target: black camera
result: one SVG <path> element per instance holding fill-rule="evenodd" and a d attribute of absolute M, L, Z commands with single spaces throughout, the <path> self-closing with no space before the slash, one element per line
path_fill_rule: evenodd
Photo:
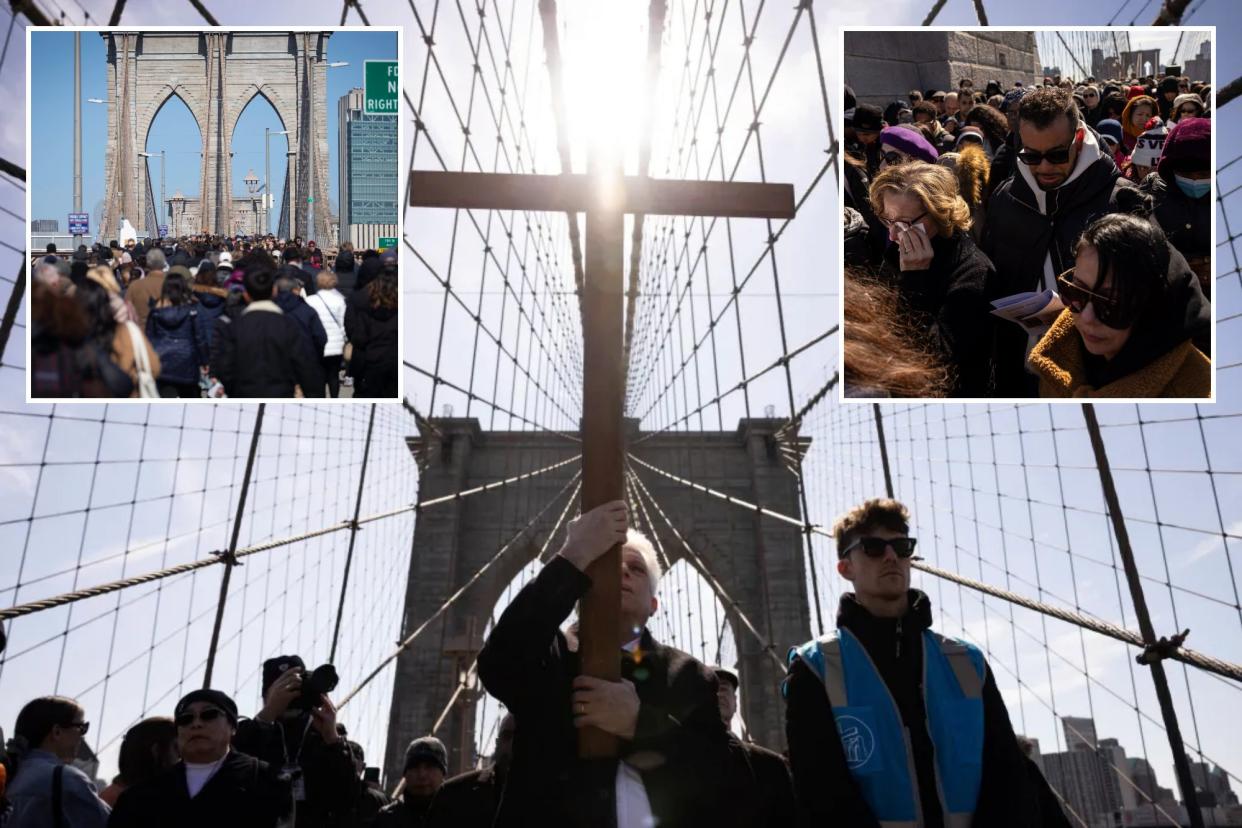
<path fill-rule="evenodd" d="M 308 711 L 320 706 L 321 702 L 321 695 L 332 692 L 337 686 L 339 682 L 339 676 L 332 664 L 324 664 L 307 673 L 303 673 L 300 696 L 290 704 L 290 707 Z"/>

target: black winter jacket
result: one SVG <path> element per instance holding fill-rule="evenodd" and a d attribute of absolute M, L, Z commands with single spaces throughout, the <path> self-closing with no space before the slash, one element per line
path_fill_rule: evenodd
<path fill-rule="evenodd" d="M 478 658 L 478 673 L 485 688 L 514 714 L 517 722 L 511 767 L 495 828 L 536 825 L 549 828 L 589 825 L 604 828 L 615 825 L 617 759 L 585 760 L 576 759 L 576 734 L 571 707 L 571 682 L 579 672 L 579 661 L 559 627 L 590 587 L 590 579 L 567 560 L 555 556 L 514 599 L 494 627 Z M 664 828 L 687 828 L 719 824 L 724 776 L 728 763 L 728 741 L 718 708 L 716 675 L 688 654 L 658 643 L 645 630 L 638 647 L 641 658 L 621 652 L 621 675 L 634 684 L 641 703 L 634 740 L 621 740 L 620 757 L 639 770 L 657 824 Z"/>
<path fill-rule="evenodd" d="M 928 269 L 900 271 L 898 247 L 891 244 L 886 251 L 884 271 L 893 285 L 897 287 L 907 307 L 914 312 L 916 324 L 925 331 L 934 346 L 954 368 L 957 383 L 947 391 L 948 396 L 971 397 L 989 396 L 991 385 L 992 324 L 986 297 L 989 283 L 996 277 L 991 262 L 978 248 L 969 234 L 959 231 L 950 237 L 932 236 L 933 261 Z"/>
<path fill-rule="evenodd" d="M 192 800 L 188 794 L 185 763 L 181 762 L 154 778 L 124 791 L 112 811 L 108 824 L 109 828 L 219 828 L 274 828 L 278 820 L 287 814 L 292 801 L 289 786 L 278 778 L 278 768 L 232 749 L 223 764 Z"/>
<path fill-rule="evenodd" d="M 355 804 L 362 784 L 355 771 L 352 754 L 344 739 L 328 746 L 314 728 L 306 728 L 308 713 L 301 718 L 284 723 L 270 723 L 255 719 L 242 719 L 233 740 L 236 749 L 258 757 L 274 767 L 281 768 L 290 763 L 296 763 L 302 770 L 306 799 L 296 805 L 296 828 L 327 828 L 338 825 L 342 815 L 350 812 Z"/>
<path fill-rule="evenodd" d="M 1022 292 L 1043 290 L 1046 258 L 1050 256 L 1054 274 L 1060 274 L 1074 265 L 1073 249 L 1084 229 L 1094 220 L 1108 213 L 1121 212 L 1147 214 L 1151 203 L 1132 183 L 1122 177 L 1110 155 L 1101 152 L 1073 181 L 1045 193 L 1047 210 L 1041 213 L 1035 191 L 1020 170 L 996 187 L 987 204 L 987 218 L 981 246 L 997 270 L 987 297 L 990 300 Z M 996 395 L 1006 397 L 1037 396 L 1036 378 L 1024 370 L 1028 335 L 1016 324 L 996 319 Z"/>
<path fill-rule="evenodd" d="M 198 382 L 200 375 L 199 366 L 208 363 L 209 352 L 207 344 L 203 338 L 204 330 L 197 303 L 188 303 L 183 305 L 151 308 L 147 318 L 146 333 L 152 347 L 159 356 L 161 369 L 158 379 L 162 382 L 186 384 Z"/>
<path fill-rule="evenodd" d="M 786 681 L 786 728 L 795 790 L 802 816 L 814 825 L 848 825 L 854 828 L 878 828 L 878 822 L 849 772 L 824 684 L 799 660 L 791 666 Z M 922 666 L 921 636 L 932 623 L 930 599 L 919 590 L 909 590 L 909 610 L 899 619 L 877 618 L 864 609 L 851 592 L 841 597 L 836 625 L 850 630 L 863 644 L 892 695 L 909 735 L 924 819 L 924 828 L 942 828 L 943 821 L 934 768 L 934 751 L 927 725 L 921 688 Z M 982 781 L 972 824 L 981 828 L 1038 825 L 1038 804 L 1008 714 L 989 667 L 983 687 L 984 733 Z"/>
<path fill-rule="evenodd" d="M 396 309 L 372 308 L 368 291 L 358 289 L 347 306 L 344 323 L 347 338 L 353 347 L 349 373 L 356 378 L 354 397 L 392 398 L 396 396 L 397 388 L 399 326 Z"/>
<path fill-rule="evenodd" d="M 436 794 L 427 821 L 428 828 L 491 828 L 504 790 L 505 778 L 493 766 L 464 773 L 447 780 Z"/>
<path fill-rule="evenodd" d="M 285 316 L 275 304 L 266 300 L 252 302 L 232 323 L 217 326 L 216 351 L 213 355 L 213 373 L 220 379 L 229 397 L 292 397 L 295 385 L 300 385 L 306 397 L 323 397 L 324 391 L 319 358 L 311 352 L 308 339 L 296 321 Z"/>
<path fill-rule="evenodd" d="M 1190 198 L 1174 183 L 1167 182 L 1158 172 L 1152 171 L 1140 185 L 1140 190 L 1151 196 L 1153 214 L 1171 244 L 1188 259 L 1208 256 L 1212 254 L 1211 223 L 1213 204 L 1210 195 L 1195 199 Z"/>

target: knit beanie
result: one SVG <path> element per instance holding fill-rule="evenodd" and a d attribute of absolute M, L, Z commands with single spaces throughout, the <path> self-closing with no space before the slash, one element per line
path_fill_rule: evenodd
<path fill-rule="evenodd" d="M 1123 136 L 1121 123 L 1115 119 L 1102 119 L 1096 126 L 1097 131 L 1103 136 L 1111 138 L 1116 144 L 1121 144 Z"/>
<path fill-rule="evenodd" d="M 1137 166 L 1155 167 L 1160 159 L 1166 139 L 1167 133 L 1165 125 L 1161 122 L 1141 134 L 1131 154 L 1131 163 Z"/>
<path fill-rule="evenodd" d="M 1199 95 L 1192 93 L 1185 93 L 1177 96 L 1174 100 L 1171 111 L 1174 113 L 1178 112 L 1183 104 L 1190 103 L 1197 105 L 1201 113 L 1206 109 L 1202 99 Z"/>
<path fill-rule="evenodd" d="M 1163 143 L 1163 151 L 1159 158 L 1157 169 L 1161 177 L 1171 183 L 1175 172 L 1182 167 L 1197 167 L 1210 170 L 1211 137 L 1211 120 L 1206 118 L 1183 118 L 1169 131 Z"/>

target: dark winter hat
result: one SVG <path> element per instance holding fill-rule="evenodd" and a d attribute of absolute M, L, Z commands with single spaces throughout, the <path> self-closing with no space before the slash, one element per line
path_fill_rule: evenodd
<path fill-rule="evenodd" d="M 180 716 L 193 702 L 202 702 L 212 704 L 224 712 L 232 725 L 236 725 L 238 717 L 238 710 L 234 701 L 222 691 L 213 689 L 199 689 L 190 692 L 179 701 L 175 707 L 174 716 Z"/>
<path fill-rule="evenodd" d="M 857 104 L 856 97 L 850 85 L 844 85 L 844 107 L 847 111 L 855 108 Z"/>
<path fill-rule="evenodd" d="M 860 104 L 856 107 L 853 122 L 855 130 L 880 131 L 884 126 L 881 110 L 876 106 L 868 104 Z"/>
<path fill-rule="evenodd" d="M 1002 106 L 1002 112 L 1007 111 L 1012 104 L 1016 102 L 1020 102 L 1030 90 L 1020 87 L 1011 90 L 1004 95 Z"/>
<path fill-rule="evenodd" d="M 265 698 L 272 684 L 285 672 L 295 667 L 305 670 L 305 663 L 298 655 L 282 655 L 264 661 L 262 671 L 262 694 Z"/>
<path fill-rule="evenodd" d="M 739 678 L 735 672 L 722 666 L 717 666 L 712 669 L 719 680 L 723 682 L 727 682 L 731 684 L 735 690 L 740 689 L 740 683 Z"/>
<path fill-rule="evenodd" d="M 1101 135 L 1112 139 L 1115 144 L 1120 144 L 1123 139 L 1123 132 L 1121 124 L 1117 119 L 1103 119 L 1097 123 L 1097 130 Z"/>
<path fill-rule="evenodd" d="M 1184 118 L 1175 125 L 1166 137 L 1157 169 L 1161 177 L 1168 181 L 1172 181 L 1174 173 L 1179 169 L 1210 169 L 1211 135 L 1211 119 L 1197 118 Z"/>
<path fill-rule="evenodd" d="M 912 157 L 932 164 L 937 160 L 939 153 L 935 148 L 919 131 L 897 127 L 888 127 L 881 131 L 880 143 L 894 148 Z"/>
<path fill-rule="evenodd" d="M 1179 78 L 1175 76 L 1167 76 L 1160 81 L 1158 89 L 1161 94 L 1168 92 L 1178 92 L 1179 88 Z"/>
<path fill-rule="evenodd" d="M 438 766 L 443 772 L 447 774 L 447 755 L 446 748 L 440 740 L 433 736 L 425 736 L 412 741 L 408 747 L 405 756 L 404 770 L 407 771 L 419 762 L 429 762 Z"/>

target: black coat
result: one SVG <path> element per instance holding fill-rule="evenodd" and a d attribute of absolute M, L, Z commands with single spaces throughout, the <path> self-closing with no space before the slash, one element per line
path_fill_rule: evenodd
<path fill-rule="evenodd" d="M 495 768 L 490 767 L 463 773 L 446 781 L 435 795 L 427 821 L 428 828 L 491 828 L 504 790 L 504 776 L 497 773 Z"/>
<path fill-rule="evenodd" d="M 352 754 L 344 739 L 328 746 L 313 727 L 306 729 L 306 719 L 302 718 L 282 726 L 255 719 L 243 719 L 238 725 L 233 745 L 236 749 L 258 757 L 278 768 L 285 766 L 288 757 L 302 769 L 307 800 L 298 803 L 296 814 L 296 828 L 327 828 L 338 825 L 342 817 L 354 808 L 362 783 L 356 773 Z M 282 729 L 285 743 L 282 747 Z"/>
<path fill-rule="evenodd" d="M 160 373 L 158 379 L 163 382 L 186 384 L 197 383 L 200 376 L 199 366 L 207 364 L 209 356 L 208 346 L 203 337 L 204 332 L 203 323 L 200 319 L 197 303 L 188 303 L 183 305 L 151 308 L 147 318 L 146 327 L 147 338 L 160 359 Z"/>
<path fill-rule="evenodd" d="M 360 787 L 359 793 L 352 808 L 339 823 L 340 828 L 371 828 L 376 825 L 380 812 L 392 802 L 382 790 L 364 783 Z"/>
<path fill-rule="evenodd" d="M 287 814 L 292 800 L 288 784 L 277 778 L 278 768 L 233 749 L 223 764 L 192 800 L 189 796 L 183 761 L 152 779 L 125 790 L 118 800 L 108 822 L 109 828 L 220 828 L 273 828 L 279 819 Z"/>
<path fill-rule="evenodd" d="M 732 824 L 749 828 L 788 828 L 796 823 L 797 808 L 789 767 L 783 756 L 753 743 L 743 742 L 730 734 L 726 800 Z"/>
<path fill-rule="evenodd" d="M 848 825 L 854 828 L 878 828 L 878 823 L 848 769 L 825 686 L 800 660 L 791 666 L 786 681 L 786 727 L 794 785 L 800 810 L 814 825 Z M 841 597 L 836 626 L 848 628 L 863 644 L 894 699 L 909 734 L 926 828 L 942 828 L 943 822 L 935 774 L 933 750 L 920 688 L 923 666 L 920 638 L 932 621 L 930 601 L 922 591 L 910 590 L 910 609 L 899 621 L 872 617 L 849 592 Z M 982 828 L 1037 825 L 1038 805 L 1008 714 L 989 667 L 983 687 L 984 733 L 982 781 L 973 824 Z"/>
<path fill-rule="evenodd" d="M 846 229 L 846 265 L 878 267 L 882 259 L 887 240 L 887 230 L 877 217 L 869 199 L 870 180 L 864 169 L 842 160 L 844 176 L 849 186 L 844 196 L 845 206 L 857 210 L 863 221 L 862 228 L 853 228 L 853 236 L 848 221 Z M 865 253 L 865 261 L 858 255 Z"/>
<path fill-rule="evenodd" d="M 375 308 L 370 305 L 369 291 L 357 290 L 347 306 L 344 323 L 347 339 L 353 345 L 349 373 L 356 379 L 354 397 L 393 398 L 397 393 L 399 327 L 396 309 Z"/>
<path fill-rule="evenodd" d="M 995 277 L 991 262 L 978 248 L 969 234 L 960 231 L 949 237 L 934 236 L 930 239 L 934 258 L 926 270 L 899 270 L 899 249 L 892 244 L 885 253 L 885 272 L 898 289 L 907 308 L 914 312 L 915 322 L 928 336 L 932 344 L 954 369 L 957 380 L 947 395 L 965 397 L 981 397 L 990 395 L 992 366 L 991 359 L 993 326 L 987 296 L 988 285 Z"/>
<path fill-rule="evenodd" d="M 1054 274 L 1060 274 L 1074 265 L 1073 249 L 1084 229 L 1095 219 L 1112 212 L 1149 212 L 1150 202 L 1133 184 L 1121 176 L 1112 158 L 1103 152 L 1074 180 L 1046 194 L 1047 211 L 1041 214 L 1035 192 L 1020 171 L 997 186 L 987 204 L 987 216 L 981 247 L 995 265 L 996 275 L 988 294 L 988 300 L 1023 292 L 1044 289 L 1045 259 L 1050 256 Z M 1011 397 L 1036 396 L 1036 379 L 1024 369 L 1028 334 L 1016 324 L 995 318 L 996 396 Z"/>
<path fill-rule="evenodd" d="M 557 556 L 518 594 L 495 625 L 478 658 L 478 673 L 487 691 L 506 705 L 518 721 L 510 772 L 495 826 L 609 826 L 615 824 L 616 759 L 584 760 L 576 759 L 576 731 L 571 710 L 571 682 L 579 672 L 578 654 L 570 651 L 559 627 L 590 587 L 590 579 L 571 563 Z M 640 661 L 621 653 L 621 675 L 634 684 L 641 703 L 634 740 L 621 740 L 620 757 L 639 769 L 654 817 L 661 828 L 685 828 L 716 824 L 720 817 L 724 776 L 728 763 L 728 738 L 719 714 L 714 673 L 689 655 L 656 642 L 645 630 L 639 643 Z"/>
<path fill-rule="evenodd" d="M 269 302 L 252 302 L 242 314 L 228 324 L 217 326 L 212 368 L 230 397 L 292 397 L 295 385 L 300 385 L 306 397 L 322 397 L 324 393 L 319 357 L 312 353 L 308 340 L 297 322 L 280 312 L 278 307 Z"/>
<path fill-rule="evenodd" d="M 412 800 L 402 797 L 385 806 L 379 813 L 375 822 L 375 828 L 430 828 L 431 810 L 434 801 L 434 797 Z"/>
<path fill-rule="evenodd" d="M 281 309 L 285 315 L 297 321 L 308 339 L 313 353 L 322 358 L 328 337 L 318 314 L 303 298 L 295 293 L 290 292 L 276 294 L 273 300 Z"/>
<path fill-rule="evenodd" d="M 1210 194 L 1197 199 L 1190 198 L 1175 184 L 1169 184 L 1158 172 L 1152 171 L 1140 185 L 1141 190 L 1152 197 L 1153 215 L 1171 244 L 1188 259 L 1208 256 L 1212 254 L 1211 221 L 1213 202 Z"/>

